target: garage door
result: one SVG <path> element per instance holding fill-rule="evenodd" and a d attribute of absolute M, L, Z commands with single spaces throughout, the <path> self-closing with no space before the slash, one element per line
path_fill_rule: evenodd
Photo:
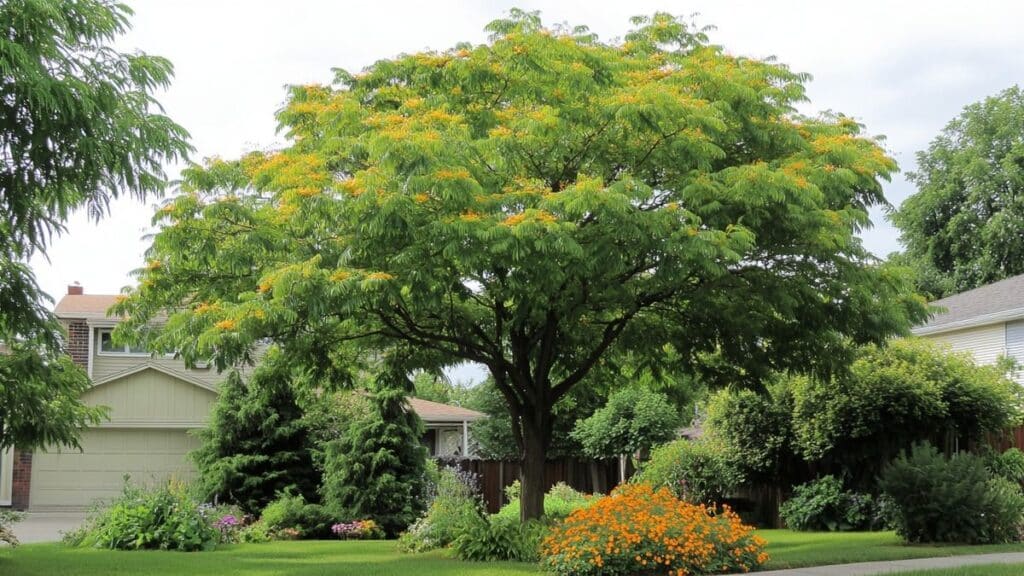
<path fill-rule="evenodd" d="M 186 454 L 199 446 L 198 440 L 182 429 L 108 429 L 87 430 L 81 438 L 82 452 L 71 450 L 36 452 L 33 456 L 29 505 L 32 510 L 60 508 L 86 508 L 96 499 L 109 499 L 120 493 L 124 476 L 129 475 L 134 484 L 150 484 L 164 482 L 171 477 L 186 480 L 193 477 L 194 469 Z"/>

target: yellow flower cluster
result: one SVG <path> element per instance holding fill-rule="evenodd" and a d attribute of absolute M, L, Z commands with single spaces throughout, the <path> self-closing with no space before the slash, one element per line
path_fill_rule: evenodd
<path fill-rule="evenodd" d="M 226 331 L 229 330 L 233 330 L 237 325 L 235 321 L 230 319 L 226 319 L 218 322 L 214 325 L 217 329 Z"/>
<path fill-rule="evenodd" d="M 384 272 L 372 272 L 374 273 L 367 274 L 366 278 L 370 280 L 390 280 L 395 278 L 394 276 L 388 273 Z"/>
<path fill-rule="evenodd" d="M 729 572 L 746 572 L 766 562 L 769 558 L 764 551 L 765 541 L 753 534 L 753 529 L 741 523 L 737 515 L 727 509 L 716 515 L 712 509 L 683 502 L 665 488 L 655 490 L 644 484 L 627 484 L 589 506 L 573 513 L 560 524 L 555 526 L 542 543 L 543 564 L 558 574 L 615 576 L 636 574 L 685 576 L 706 573 L 711 570 Z"/>

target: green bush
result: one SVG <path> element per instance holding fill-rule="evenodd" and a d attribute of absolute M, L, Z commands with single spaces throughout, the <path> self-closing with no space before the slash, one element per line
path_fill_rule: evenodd
<path fill-rule="evenodd" d="M 198 433 L 202 445 L 191 455 L 197 466 L 201 498 L 238 504 L 246 513 L 257 515 L 280 492 L 297 492 L 309 498 L 316 498 L 321 475 L 313 466 L 310 431 L 296 400 L 289 375 L 272 361 L 280 354 L 274 349 L 246 382 L 237 372 L 231 372 L 222 384 L 208 427 Z"/>
<path fill-rule="evenodd" d="M 352 423 L 340 437 L 327 443 L 324 448 L 324 474 L 321 489 L 324 505 L 339 519 L 372 519 L 391 537 L 406 529 L 424 510 L 424 502 L 420 499 L 425 479 L 426 448 L 420 443 L 424 425 L 414 411 L 409 408 L 401 381 L 407 379 L 404 373 L 393 370 L 378 375 L 377 389 L 371 396 L 373 411 L 366 420 Z"/>
<path fill-rule="evenodd" d="M 544 500 L 544 518 L 549 521 L 553 521 L 563 519 L 573 512 L 588 505 L 595 497 L 575 490 L 563 482 L 558 482 L 547 493 Z M 520 515 L 519 482 L 518 480 L 506 488 L 506 493 L 509 497 L 508 503 L 503 506 L 496 515 L 504 519 L 518 521 Z"/>
<path fill-rule="evenodd" d="M 1024 484 L 1024 453 L 1016 448 L 1011 448 L 1002 453 L 991 451 L 987 454 L 986 465 L 990 472 L 995 475 L 1001 477 L 1018 484 Z"/>
<path fill-rule="evenodd" d="M 490 517 L 480 517 L 472 523 L 464 527 L 452 544 L 452 548 L 459 559 L 471 561 L 503 561 L 538 562 L 540 558 L 540 545 L 547 532 L 546 525 L 535 520 L 524 524 L 517 519 L 511 519 L 495 515 Z"/>
<path fill-rule="evenodd" d="M 307 503 L 301 494 L 283 494 L 265 507 L 260 520 L 273 535 L 287 530 L 287 538 L 308 539 L 325 539 L 332 538 L 331 527 L 335 520 L 322 505 Z"/>
<path fill-rule="evenodd" d="M 892 498 L 898 508 L 896 531 L 909 542 L 950 542 L 979 544 L 1015 541 L 1019 539 L 1024 509 L 1024 498 L 1018 485 L 1004 478 L 995 477 L 986 469 L 984 459 L 970 454 L 960 454 L 948 459 L 931 445 L 921 444 L 915 446 L 909 455 L 903 455 L 888 465 L 883 471 L 880 483 L 882 490 Z"/>
<path fill-rule="evenodd" d="M 666 487 L 677 497 L 692 503 L 711 504 L 720 502 L 742 483 L 744 478 L 720 443 L 709 440 L 693 440 L 680 439 L 663 445 L 652 451 L 650 459 L 641 466 L 640 471 L 632 478 L 633 482 L 650 484 L 654 488 Z"/>
<path fill-rule="evenodd" d="M 0 542 L 4 542 L 15 548 L 19 543 L 13 531 L 13 525 L 24 518 L 22 514 L 8 510 L 0 510 Z"/>
<path fill-rule="evenodd" d="M 399 538 L 399 549 L 408 552 L 421 552 L 450 545 L 465 528 L 483 518 L 483 504 L 475 489 L 476 479 L 457 469 L 449 467 L 439 471 L 434 496 L 425 514 L 414 522 Z"/>
<path fill-rule="evenodd" d="M 212 550 L 220 540 L 220 531 L 212 525 L 217 519 L 211 507 L 201 506 L 188 492 L 183 484 L 173 482 L 151 489 L 136 487 L 126 482 L 122 494 L 106 508 L 99 510 L 88 519 L 82 528 L 69 534 L 65 540 L 68 544 L 113 549 L 151 549 L 189 551 Z"/>
<path fill-rule="evenodd" d="M 790 529 L 801 531 L 846 531 L 867 530 L 873 528 L 876 516 L 873 498 L 869 495 L 845 490 L 841 480 L 830 475 L 795 487 L 793 496 L 780 506 L 779 513 L 782 519 Z"/>
<path fill-rule="evenodd" d="M 238 533 L 238 541 L 242 543 L 265 543 L 274 539 L 274 533 L 264 521 L 256 521 L 244 526 Z"/>

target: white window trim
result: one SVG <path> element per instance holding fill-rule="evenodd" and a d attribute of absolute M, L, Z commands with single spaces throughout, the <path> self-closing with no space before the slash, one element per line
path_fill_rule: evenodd
<path fill-rule="evenodd" d="M 149 352 L 129 352 L 129 345 L 124 345 L 123 347 L 124 351 L 119 352 L 102 350 L 102 332 L 112 332 L 114 328 L 96 328 L 98 338 L 95 338 L 97 356 L 120 357 L 124 357 L 147 358 L 153 355 Z"/>

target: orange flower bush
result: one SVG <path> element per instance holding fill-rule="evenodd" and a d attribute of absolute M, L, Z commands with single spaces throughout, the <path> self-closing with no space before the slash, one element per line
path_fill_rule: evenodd
<path fill-rule="evenodd" d="M 737 515 L 728 509 L 717 515 L 713 509 L 680 501 L 666 487 L 656 491 L 647 484 L 630 484 L 622 486 L 585 509 L 578 510 L 552 529 L 542 544 L 543 564 L 557 574 L 572 575 L 692 575 L 747 571 L 766 562 L 769 557 L 764 551 L 765 541 L 753 533 L 753 528 L 742 523 Z"/>

